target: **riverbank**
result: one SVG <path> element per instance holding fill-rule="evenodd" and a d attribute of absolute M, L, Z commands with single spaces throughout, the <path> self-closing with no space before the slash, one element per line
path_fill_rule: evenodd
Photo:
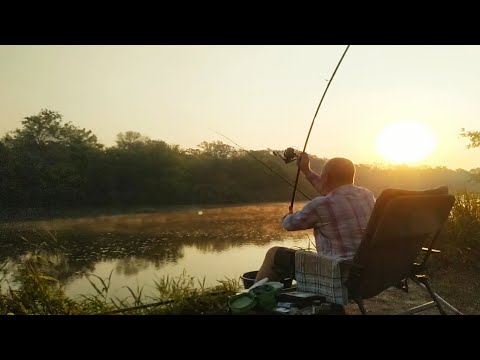
<path fill-rule="evenodd" d="M 480 299 L 478 295 L 480 291 L 479 270 L 470 266 L 465 266 L 459 265 L 445 269 L 437 269 L 430 271 L 430 276 L 431 284 L 435 292 L 464 315 L 480 315 Z M 374 297 L 364 301 L 368 314 L 377 315 L 396 314 L 418 305 L 431 301 L 431 298 L 427 292 L 409 280 L 409 291 L 407 292 L 393 287 Z M 356 304 L 350 304 L 345 307 L 347 315 L 359 315 L 360 311 Z M 434 308 L 420 313 L 422 315 L 439 315 L 438 309 Z M 451 311 L 447 310 L 447 314 L 453 314 Z"/>

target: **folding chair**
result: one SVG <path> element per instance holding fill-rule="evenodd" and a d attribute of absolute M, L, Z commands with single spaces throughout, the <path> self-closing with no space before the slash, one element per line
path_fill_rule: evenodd
<path fill-rule="evenodd" d="M 445 307 L 457 314 L 462 314 L 434 292 L 428 278 L 425 274 L 426 264 L 431 254 L 440 251 L 433 249 L 436 241 L 455 201 L 455 197 L 449 194 L 446 185 L 435 189 L 420 191 L 413 191 L 394 189 L 387 189 L 383 191 L 377 200 L 367 227 L 365 235 L 353 259 L 340 262 L 341 273 L 346 275 L 344 285 L 348 291 L 348 300 L 356 302 L 362 314 L 366 316 L 367 312 L 363 301 L 379 294 L 392 286 L 396 286 L 408 291 L 408 278 L 427 291 L 433 301 L 412 308 L 399 314 L 412 314 L 436 307 L 441 314 L 446 314 Z M 310 291 L 301 287 L 297 279 L 297 290 Z M 308 256 L 319 256 L 315 252 Z"/>

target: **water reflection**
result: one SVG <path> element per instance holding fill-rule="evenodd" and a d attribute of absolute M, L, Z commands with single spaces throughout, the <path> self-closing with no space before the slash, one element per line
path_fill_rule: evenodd
<path fill-rule="evenodd" d="M 218 208 L 190 208 L 167 210 L 155 213 L 92 217 L 6 224 L 0 225 L 0 261 L 11 260 L 19 262 L 20 257 L 40 246 L 49 247 L 53 265 L 52 275 L 65 283 L 69 294 L 94 293 L 83 274 L 88 272 L 106 278 L 113 268 L 112 287 L 117 291 L 126 286 L 134 287 L 152 283 L 153 279 L 166 275 L 177 276 L 185 269 L 189 275 L 199 278 L 206 277 L 207 284 L 216 284 L 217 279 L 235 278 L 245 271 L 255 269 L 260 265 L 267 248 L 274 245 L 307 247 L 309 232 L 286 232 L 281 228 L 280 221 L 287 205 L 278 203 Z"/>

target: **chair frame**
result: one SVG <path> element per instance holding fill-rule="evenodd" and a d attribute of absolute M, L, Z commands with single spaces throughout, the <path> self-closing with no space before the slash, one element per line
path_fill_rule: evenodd
<path fill-rule="evenodd" d="M 376 215 L 371 218 L 367 227 L 367 233 L 358 250 L 360 251 L 362 246 L 375 236 L 375 232 L 381 220 L 381 212 L 396 200 L 400 198 L 407 199 L 414 199 L 417 195 L 421 195 L 430 199 L 437 198 L 443 198 L 444 206 L 449 211 L 442 214 L 442 222 L 440 228 L 431 236 L 427 247 L 422 247 L 421 250 L 424 254 L 421 262 L 412 264 L 404 279 L 396 286 L 408 292 L 408 281 L 409 279 L 426 290 L 432 300 L 428 302 L 396 314 L 400 315 L 415 314 L 436 307 L 441 315 L 447 315 L 446 308 L 455 314 L 462 315 L 462 313 L 434 292 L 431 284 L 425 272 L 427 268 L 426 264 L 431 255 L 440 251 L 433 248 L 439 238 L 441 231 L 455 200 L 454 195 L 448 195 L 448 190 L 445 186 L 440 188 L 423 191 L 412 191 L 392 189 L 388 189 L 382 193 L 378 200 L 374 210 Z M 362 314 L 366 316 L 367 312 L 364 302 L 365 299 L 375 296 L 387 289 L 389 286 L 372 296 L 363 297 L 358 287 L 352 286 L 364 273 L 365 267 L 357 261 L 357 255 L 351 260 L 345 260 L 341 265 L 343 271 L 348 270 L 349 274 L 345 284 L 349 292 L 349 299 L 354 301 L 358 306 Z"/>

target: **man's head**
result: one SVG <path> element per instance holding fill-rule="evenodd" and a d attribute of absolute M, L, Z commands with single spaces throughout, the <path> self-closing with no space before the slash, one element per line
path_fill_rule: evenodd
<path fill-rule="evenodd" d="M 321 173 L 321 178 L 322 194 L 326 195 L 340 186 L 348 184 L 353 184 L 354 180 L 355 172 L 355 168 L 353 163 L 349 160 L 345 158 L 333 158 L 329 160 L 324 166 Z"/>

